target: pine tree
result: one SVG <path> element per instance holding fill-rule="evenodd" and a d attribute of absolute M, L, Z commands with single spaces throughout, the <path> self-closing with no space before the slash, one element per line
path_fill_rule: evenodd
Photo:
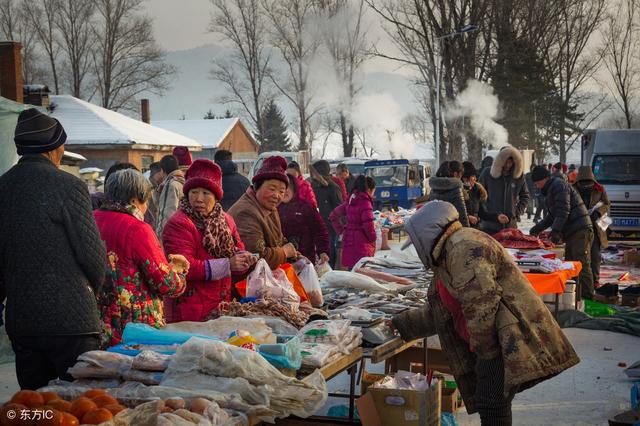
<path fill-rule="evenodd" d="M 257 138 L 260 143 L 260 152 L 275 151 L 289 151 L 291 148 L 287 130 L 287 126 L 283 114 L 275 102 L 272 99 L 266 106 L 263 114 L 264 128 L 265 130 L 263 135 L 258 134 Z"/>
<path fill-rule="evenodd" d="M 233 116 L 230 110 L 228 108 L 225 112 L 224 118 L 229 119 L 229 118 L 233 118 Z"/>
<path fill-rule="evenodd" d="M 211 109 L 210 109 L 203 118 L 206 119 L 216 119 L 217 117 L 213 113 Z"/>

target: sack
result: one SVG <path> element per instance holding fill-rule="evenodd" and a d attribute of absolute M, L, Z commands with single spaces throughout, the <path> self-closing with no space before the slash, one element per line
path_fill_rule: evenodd
<path fill-rule="evenodd" d="M 293 309 L 297 310 L 300 303 L 300 298 L 287 278 L 283 270 L 279 269 L 273 272 L 267 263 L 264 259 L 260 259 L 256 265 L 255 270 L 247 277 L 247 297 L 264 298 L 264 296 L 271 296 L 282 304 Z"/>
<path fill-rule="evenodd" d="M 313 307 L 318 308 L 322 306 L 324 302 L 318 277 L 315 269 L 311 263 L 306 263 L 299 273 L 298 276 L 309 297 L 309 301 Z"/>

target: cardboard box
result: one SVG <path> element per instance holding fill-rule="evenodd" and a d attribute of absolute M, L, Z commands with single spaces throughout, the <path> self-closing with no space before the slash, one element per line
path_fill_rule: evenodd
<path fill-rule="evenodd" d="M 639 253 L 637 249 L 633 249 L 626 251 L 623 256 L 623 264 L 626 265 L 631 266 L 640 267 L 640 251 Z"/>
<path fill-rule="evenodd" d="M 457 388 L 452 388 L 442 387 L 441 407 L 441 411 L 455 414 L 458 410 L 465 406 L 460 393 Z"/>
<path fill-rule="evenodd" d="M 363 426 L 441 426 L 441 381 L 437 380 L 427 391 L 403 390 L 372 388 L 362 397 L 357 401 L 358 409 Z"/>
<path fill-rule="evenodd" d="M 622 303 L 621 303 L 623 306 L 634 307 L 640 306 L 640 295 L 622 295 Z"/>
<path fill-rule="evenodd" d="M 593 300 L 594 300 L 601 303 L 608 304 L 619 304 L 619 296 L 610 296 L 606 297 L 596 293 L 595 295 L 594 293 Z"/>
<path fill-rule="evenodd" d="M 361 378 L 361 395 L 365 394 L 370 386 L 375 383 L 385 378 L 387 376 L 384 374 L 380 374 L 372 373 L 364 371 Z"/>

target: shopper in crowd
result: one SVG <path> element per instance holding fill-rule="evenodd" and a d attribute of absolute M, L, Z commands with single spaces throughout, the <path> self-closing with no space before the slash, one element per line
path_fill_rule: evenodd
<path fill-rule="evenodd" d="M 172 155 L 167 155 L 162 158 L 160 162 L 161 168 L 166 177 L 158 189 L 160 195 L 158 199 L 158 213 L 156 222 L 156 234 L 161 238 L 164 227 L 166 223 L 173 215 L 177 211 L 180 200 L 183 195 L 183 186 L 185 181 L 184 172 L 180 170 L 178 160 Z"/>
<path fill-rule="evenodd" d="M 598 225 L 598 220 L 606 214 L 609 214 L 611 204 L 605 188 L 597 182 L 590 166 L 586 165 L 578 168 L 574 187 L 581 197 L 590 216 L 594 230 L 594 239 L 591 248 L 591 266 L 595 288 L 599 285 L 600 273 L 600 267 L 602 259 L 601 254 L 601 249 L 608 247 L 608 237 L 605 229 Z"/>
<path fill-rule="evenodd" d="M 219 200 L 223 199 L 222 172 L 219 166 L 207 159 L 199 159 L 194 161 L 186 173 L 186 179 L 183 189 L 185 197 L 181 200 L 178 212 L 165 225 L 163 236 L 163 245 L 166 252 L 180 254 L 188 260 L 190 265 L 185 294 L 175 299 L 165 299 L 168 322 L 191 321 L 203 321 L 216 309 L 221 301 L 231 301 L 232 276 L 242 276 L 256 262 L 251 253 L 245 251 L 234 221 L 223 209 Z"/>
<path fill-rule="evenodd" d="M 478 228 L 480 221 L 480 211 L 487 199 L 488 195 L 485 189 L 477 180 L 477 171 L 475 167 L 472 163 L 467 161 L 463 163 L 464 172 L 462 178 L 465 195 L 465 205 L 469 221 L 471 227 Z"/>
<path fill-rule="evenodd" d="M 336 263 L 338 246 L 337 243 L 337 236 L 331 224 L 329 216 L 333 210 L 343 203 L 343 199 L 341 189 L 335 184 L 330 175 L 330 164 L 325 160 L 320 160 L 310 165 L 311 183 L 317 202 L 320 214 L 329 232 L 330 242 L 330 258 L 331 266 L 335 267 Z"/>
<path fill-rule="evenodd" d="M 282 202 L 278 208 L 283 233 L 287 240 L 296 246 L 298 251 L 313 263 L 324 262 L 329 261 L 330 248 L 329 235 L 328 230 L 321 217 L 317 209 L 308 201 L 299 196 L 298 179 L 292 175 L 288 173 L 289 184 Z"/>
<path fill-rule="evenodd" d="M 578 174 L 578 171 L 575 165 L 576 164 L 571 164 L 568 169 L 567 179 L 570 184 L 574 184 L 576 182 Z"/>
<path fill-rule="evenodd" d="M 429 201 L 440 200 L 449 202 L 455 206 L 458 211 L 461 223 L 466 227 L 470 226 L 465 203 L 465 195 L 463 189 L 463 185 L 462 178 L 464 171 L 461 161 L 444 161 L 436 172 L 436 176 L 429 178 L 429 185 L 431 190 L 429 194 Z"/>
<path fill-rule="evenodd" d="M 482 425 L 512 425 L 511 403 L 514 395 L 558 374 L 578 363 L 579 358 L 548 309 L 510 256 L 499 243 L 485 233 L 462 226 L 458 220 L 458 212 L 450 203 L 435 201 L 426 204 L 405 222 L 405 228 L 423 264 L 435 274 L 429 289 L 427 299 L 423 307 L 406 311 L 392 318 L 392 323 L 406 342 L 437 334 L 468 412 L 479 412 Z"/>
<path fill-rule="evenodd" d="M 152 194 L 149 200 L 149 206 L 148 210 L 153 220 L 150 224 L 154 229 L 156 228 L 158 213 L 158 203 L 160 195 L 158 189 L 166 177 L 160 165 L 160 162 L 153 162 L 149 167 L 149 180 L 152 186 Z"/>
<path fill-rule="evenodd" d="M 316 210 L 318 208 L 317 201 L 310 182 L 304 179 L 301 170 L 300 165 L 295 161 L 290 161 L 287 167 L 287 174 L 291 175 L 296 179 L 297 187 L 297 197 L 307 201 L 313 205 Z"/>
<path fill-rule="evenodd" d="M 567 165 L 560 162 L 558 162 L 552 166 L 552 172 L 551 177 L 563 179 L 566 183 L 568 181 L 566 173 L 567 171 Z"/>
<path fill-rule="evenodd" d="M 480 178 L 480 182 L 488 192 L 488 198 L 486 204 L 486 209 L 481 216 L 480 229 L 490 234 L 494 234 L 505 228 L 517 228 L 517 222 L 519 218 L 525 211 L 530 196 L 527 190 L 524 177 L 523 160 L 519 151 L 510 145 L 500 150 L 493 163 L 489 172 L 484 173 Z"/>
<path fill-rule="evenodd" d="M 333 175 L 330 175 L 331 180 L 340 188 L 342 199 L 343 201 L 347 199 L 349 195 L 345 183 L 342 179 L 337 176 Z"/>
<path fill-rule="evenodd" d="M 482 161 L 479 174 L 479 178 L 483 176 L 485 173 L 489 173 L 492 166 L 494 160 L 493 157 L 489 156 L 485 156 Z"/>
<path fill-rule="evenodd" d="M 336 176 L 340 178 L 344 183 L 346 188 L 347 194 L 352 193 L 355 182 L 356 177 L 351 174 L 349 169 L 347 165 L 343 163 L 339 163 L 336 167 Z"/>
<path fill-rule="evenodd" d="M 532 164 L 529 171 L 525 175 L 525 180 L 527 189 L 529 193 L 529 199 L 526 207 L 527 219 L 531 219 L 534 214 L 535 203 L 537 198 L 535 195 L 537 191 L 535 186 L 531 178 L 531 173 L 536 164 Z"/>
<path fill-rule="evenodd" d="M 250 182 L 246 177 L 239 173 L 237 165 L 232 159 L 232 153 L 227 150 L 217 150 L 214 156 L 214 161 L 220 168 L 222 172 L 222 187 L 223 195 L 222 199 L 218 200 L 225 212 L 228 211 L 231 207 L 246 191 L 250 186 Z"/>
<path fill-rule="evenodd" d="M 342 261 L 343 266 L 350 270 L 362 257 L 372 257 L 375 253 L 376 232 L 374 227 L 373 204 L 373 196 L 375 189 L 375 181 L 369 176 L 359 175 L 355 182 L 353 191 L 349 199 L 334 210 L 330 216 L 331 223 L 337 235 L 341 237 L 343 242 Z M 346 219 L 346 225 L 343 224 L 343 219 Z"/>
<path fill-rule="evenodd" d="M 579 278 L 581 286 L 581 298 L 592 299 L 594 292 L 594 284 L 591 266 L 591 248 L 594 237 L 593 227 L 587 210 L 578 192 L 564 179 L 551 177 L 547 169 L 541 166 L 536 166 L 532 173 L 532 178 L 537 188 L 541 190 L 546 202 L 547 213 L 543 220 L 534 226 L 530 231 L 531 235 L 537 235 L 548 228 L 552 228 L 550 238 L 553 243 L 558 244 L 564 240 L 565 244 L 565 260 L 580 261 L 582 265 L 582 269 Z"/>
<path fill-rule="evenodd" d="M 6 304 L 5 327 L 14 352 L 17 380 L 22 389 L 34 390 L 46 385 L 53 379 L 74 380 L 67 372 L 81 353 L 99 348 L 100 323 L 94 294 L 100 290 L 105 276 L 105 249 L 92 215 L 91 202 L 87 187 L 81 180 L 59 169 L 64 152 L 66 133 L 58 121 L 32 108 L 21 112 L 18 118 L 14 141 L 20 158 L 18 163 L 0 177 L 0 224 L 0 301 Z"/>
<path fill-rule="evenodd" d="M 293 244 L 287 242 L 282 232 L 281 222 L 278 212 L 278 207 L 283 200 L 289 183 L 289 179 L 286 174 L 287 162 L 283 157 L 274 156 L 265 159 L 262 165 L 252 179 L 252 185 L 247 191 L 230 209 L 229 213 L 235 221 L 238 232 L 247 250 L 251 253 L 257 254 L 266 261 L 273 270 L 290 259 L 294 259 L 299 255 Z"/>
<path fill-rule="evenodd" d="M 103 188 L 109 176 L 119 170 L 129 169 L 133 169 L 138 170 L 137 167 L 130 163 L 126 162 L 117 162 L 110 166 L 106 173 L 104 177 Z M 104 192 L 97 191 L 93 193 L 92 192 L 91 197 L 92 209 L 96 210 L 100 208 L 104 200 Z"/>
<path fill-rule="evenodd" d="M 191 154 L 188 147 L 184 146 L 175 146 L 171 154 L 177 159 L 180 170 L 184 172 L 189 168 L 193 161 Z"/>
<path fill-rule="evenodd" d="M 163 297 L 177 297 L 184 291 L 186 282 L 185 275 L 189 268 L 189 263 L 182 255 L 170 254 L 168 262 L 158 240 L 151 227 L 143 221 L 152 189 L 147 179 L 139 171 L 128 169 L 119 171 L 110 176 L 105 185 L 105 201 L 99 210 L 94 212 L 95 219 L 107 249 L 107 278 L 103 287 L 97 294 L 98 305 L 102 324 L 102 347 L 121 344 L 123 330 L 129 322 L 143 323 L 159 328 L 165 325 L 163 302 Z"/>

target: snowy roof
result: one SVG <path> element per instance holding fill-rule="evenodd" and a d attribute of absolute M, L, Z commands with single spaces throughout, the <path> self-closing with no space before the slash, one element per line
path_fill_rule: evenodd
<path fill-rule="evenodd" d="M 67 133 L 67 145 L 115 144 L 120 145 L 136 144 L 162 146 L 186 146 L 196 148 L 202 147 L 198 142 L 190 138 L 153 126 L 118 113 L 84 101 L 69 95 L 50 96 L 51 103 L 56 105 L 51 116 L 59 120 Z"/>
<path fill-rule="evenodd" d="M 223 142 L 225 138 L 237 124 L 243 124 L 238 118 L 228 118 L 226 119 L 210 119 L 188 120 L 161 120 L 152 122 L 153 125 L 185 136 L 196 140 L 206 148 L 217 148 Z M 247 130 L 248 137 L 255 143 L 256 142 Z"/>
<path fill-rule="evenodd" d="M 83 168 L 79 169 L 79 173 L 81 174 L 92 173 L 100 173 L 104 171 L 105 170 L 95 167 L 90 167 L 86 168 Z"/>
<path fill-rule="evenodd" d="M 80 154 L 79 154 L 65 150 L 63 156 L 63 157 L 67 157 L 74 160 L 79 161 L 87 161 L 87 158 Z"/>

